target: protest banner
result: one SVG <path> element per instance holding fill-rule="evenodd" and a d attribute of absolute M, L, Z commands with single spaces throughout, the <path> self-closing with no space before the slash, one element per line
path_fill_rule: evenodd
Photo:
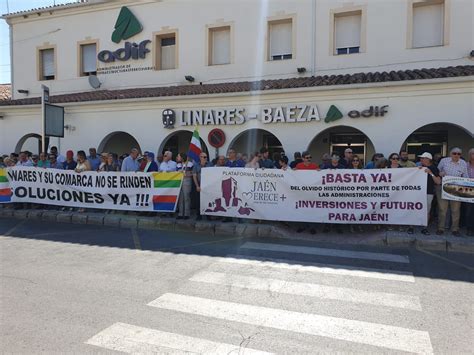
<path fill-rule="evenodd" d="M 85 208 L 110 209 L 136 211 L 175 212 L 183 177 L 182 172 L 159 173 L 123 172 L 87 172 L 77 173 L 73 171 L 66 170 L 48 169 L 18 166 L 4 169 L 0 169 L 0 203 L 22 202 Z"/>
<path fill-rule="evenodd" d="M 417 168 L 357 170 L 292 171 L 219 168 L 206 168 L 202 170 L 201 195 L 201 213 L 209 215 L 282 221 L 317 222 L 329 223 L 427 225 L 427 214 L 426 210 L 427 198 L 426 188 L 427 182 L 426 173 Z"/>
<path fill-rule="evenodd" d="M 458 201 L 470 203 L 474 203 L 474 178 L 468 178 L 449 176 L 444 176 L 442 182 L 442 199 Z"/>

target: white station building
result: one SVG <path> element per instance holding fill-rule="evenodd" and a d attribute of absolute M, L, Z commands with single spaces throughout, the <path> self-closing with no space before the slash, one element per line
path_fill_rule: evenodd
<path fill-rule="evenodd" d="M 105 1 L 91 0 L 3 15 L 10 27 L 11 62 L 12 66 L 11 86 L 2 86 L 11 92 L 0 99 L 0 154 L 28 150 L 38 153 L 42 131 L 41 86 L 49 87 L 51 104 L 64 107 L 64 138 L 50 137 L 49 145 L 57 145 L 62 153 L 95 147 L 101 152 L 126 153 L 133 147 L 157 153 L 169 148 L 174 152 L 187 152 L 193 128 L 198 127 L 203 144 L 211 156 L 225 154 L 230 147 L 248 155 L 265 145 L 272 153 L 283 151 L 291 158 L 295 151 L 309 150 L 317 162 L 324 153 L 344 150 L 348 146 L 367 161 L 376 152 L 387 154 L 407 148 L 412 158 L 424 151 L 446 155 L 452 146 L 460 146 L 465 152 L 474 145 L 474 2 L 470 0 L 405 0 L 391 1 L 369 0 L 242 0 L 217 0 Z"/>

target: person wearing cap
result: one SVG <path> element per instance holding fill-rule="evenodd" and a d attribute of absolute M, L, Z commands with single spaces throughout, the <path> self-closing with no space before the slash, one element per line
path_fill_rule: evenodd
<path fill-rule="evenodd" d="M 138 159 L 139 153 L 138 149 L 136 148 L 132 148 L 129 155 L 125 158 L 123 160 L 121 167 L 121 171 L 124 172 L 136 172 L 139 170 L 140 164 Z"/>
<path fill-rule="evenodd" d="M 77 164 L 75 160 L 74 159 L 74 154 L 72 150 L 68 150 L 66 153 L 66 159 L 63 163 L 63 169 L 66 170 L 73 170 L 76 168 Z"/>
<path fill-rule="evenodd" d="M 420 159 L 421 165 L 419 168 L 424 170 L 427 174 L 427 202 L 428 224 L 429 221 L 431 206 L 435 192 L 435 185 L 439 185 L 441 183 L 441 179 L 439 175 L 439 171 L 437 167 L 433 163 L 433 158 L 430 152 L 425 152 L 417 157 L 421 158 Z M 426 227 L 422 229 L 421 233 L 427 235 L 430 233 Z"/>
<path fill-rule="evenodd" d="M 158 166 L 156 162 L 155 163 L 155 158 L 154 153 L 150 152 L 146 152 L 146 162 L 145 166 L 143 170 L 145 172 L 157 172 L 158 170 Z"/>
<path fill-rule="evenodd" d="M 321 165 L 321 169 L 343 169 L 348 168 L 350 167 L 346 167 L 343 163 L 342 165 L 341 160 L 338 154 L 333 154 L 331 157 L 330 162 L 322 166 Z"/>
<path fill-rule="evenodd" d="M 320 167 L 322 167 L 326 165 L 329 165 L 331 162 L 331 155 L 329 153 L 325 153 L 322 155 L 322 159 L 321 162 Z"/>
<path fill-rule="evenodd" d="M 451 229 L 454 236 L 460 236 L 459 227 L 461 201 L 455 201 L 442 199 L 441 194 L 439 194 L 438 207 L 439 210 L 438 215 L 438 226 L 437 235 L 441 235 L 444 234 L 446 219 L 448 212 L 448 207 L 450 207 L 452 223 Z M 464 160 L 461 159 L 462 150 L 457 147 L 450 150 L 450 157 L 442 158 L 438 166 L 439 174 L 442 178 L 446 176 L 463 177 L 469 177 L 468 173 L 467 164 Z"/>

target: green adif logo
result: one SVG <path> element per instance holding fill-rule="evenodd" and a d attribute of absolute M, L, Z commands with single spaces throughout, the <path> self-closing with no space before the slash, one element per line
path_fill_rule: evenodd
<path fill-rule="evenodd" d="M 328 111 L 324 120 L 324 122 L 328 123 L 342 118 L 343 116 L 343 115 L 339 109 L 334 105 L 331 105 Z"/>
<path fill-rule="evenodd" d="M 138 20 L 126 6 L 122 7 L 114 27 L 115 30 L 112 34 L 111 38 L 113 42 L 118 43 L 122 40 L 125 40 L 141 32 L 143 28 L 141 24 Z"/>

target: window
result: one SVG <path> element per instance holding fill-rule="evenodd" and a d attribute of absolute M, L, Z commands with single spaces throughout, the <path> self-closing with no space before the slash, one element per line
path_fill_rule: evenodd
<path fill-rule="evenodd" d="M 335 16 L 335 36 L 334 40 L 335 42 L 334 46 L 336 55 L 358 53 L 360 52 L 361 24 L 361 13 L 359 12 L 355 14 L 352 13 L 348 14 L 340 14 Z"/>
<path fill-rule="evenodd" d="M 155 40 L 156 45 L 155 60 L 155 66 L 157 70 L 162 70 L 175 69 L 178 67 L 177 62 L 177 45 L 176 32 L 167 33 L 156 35 Z"/>
<path fill-rule="evenodd" d="M 54 48 L 49 48 L 47 49 L 41 49 L 39 52 L 39 80 L 55 80 L 55 57 Z"/>
<path fill-rule="evenodd" d="M 97 71 L 97 63 L 96 59 L 97 51 L 97 47 L 96 43 L 91 43 L 87 44 L 80 44 L 80 76 L 96 75 Z"/>
<path fill-rule="evenodd" d="M 231 30 L 230 26 L 225 26 L 223 27 L 209 28 L 209 65 L 214 65 L 231 64 Z"/>
<path fill-rule="evenodd" d="M 412 44 L 413 48 L 436 46 L 442 46 L 444 43 L 444 2 L 430 2 L 426 3 L 413 3 L 413 35 Z"/>
<path fill-rule="evenodd" d="M 271 21 L 268 26 L 269 30 L 269 57 L 268 59 L 273 61 L 280 60 L 293 59 L 292 20 L 293 19 L 284 19 L 286 20 Z"/>

